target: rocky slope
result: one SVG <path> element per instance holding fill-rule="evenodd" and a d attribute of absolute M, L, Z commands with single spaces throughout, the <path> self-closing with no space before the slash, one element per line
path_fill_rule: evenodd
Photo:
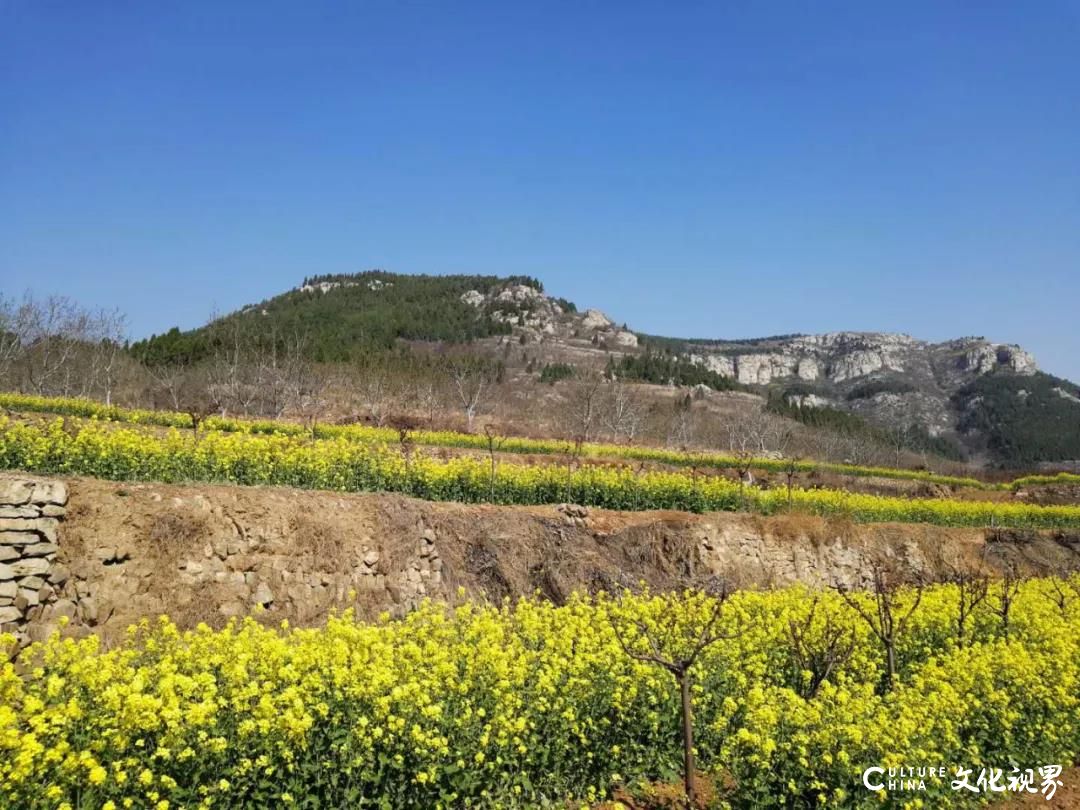
<path fill-rule="evenodd" d="M 1038 370 L 1033 357 L 1018 346 L 991 343 L 981 338 L 965 338 L 934 345 L 902 334 L 855 332 L 837 332 L 781 339 L 746 352 L 736 347 L 710 351 L 706 348 L 692 352 L 692 358 L 720 374 L 733 377 L 745 385 L 767 385 L 777 381 L 794 380 L 829 383 L 840 386 L 857 382 L 868 377 L 880 378 L 892 374 L 918 378 L 956 388 L 974 376 L 1002 369 L 1022 374 L 1031 374 Z"/>
<path fill-rule="evenodd" d="M 585 339 L 588 343 L 603 349 L 636 349 L 639 344 L 637 335 L 627 329 L 617 327 L 612 320 L 599 310 L 591 309 L 578 313 L 533 287 L 522 284 L 512 284 L 484 295 L 477 290 L 470 290 L 460 296 L 460 300 L 496 321 L 510 325 L 519 339 L 523 337 L 526 343 L 553 340 Z"/>
<path fill-rule="evenodd" d="M 691 347 L 690 358 L 715 371 L 749 385 L 778 387 L 802 406 L 848 409 L 885 427 L 919 424 L 934 436 L 956 431 L 957 414 L 951 404 L 955 394 L 976 378 L 993 373 L 1032 375 L 1039 370 L 1033 357 L 1017 345 L 994 344 L 982 338 L 969 337 L 934 344 L 901 334 L 854 332 L 838 332 L 787 338 L 744 349 L 737 346 L 719 348 Z"/>

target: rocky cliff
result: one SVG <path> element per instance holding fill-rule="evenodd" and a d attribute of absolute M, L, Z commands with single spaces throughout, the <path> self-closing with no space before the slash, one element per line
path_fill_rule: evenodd
<path fill-rule="evenodd" d="M 690 360 L 746 385 L 780 388 L 799 406 L 833 407 L 853 412 L 885 427 L 919 424 L 933 436 L 956 432 L 958 415 L 952 403 L 955 394 L 978 377 L 994 373 L 1030 376 L 1039 372 L 1034 357 L 1017 345 L 994 343 L 979 337 L 962 338 L 935 344 L 901 334 L 857 332 L 838 332 L 757 342 L 751 345 L 690 346 Z"/>
<path fill-rule="evenodd" d="M 736 344 L 715 349 L 696 347 L 690 352 L 691 359 L 722 375 L 732 377 L 746 385 L 767 385 L 779 381 L 794 380 L 829 383 L 839 386 L 859 382 L 866 378 L 881 378 L 896 375 L 956 388 L 974 376 L 1002 369 L 1021 374 L 1031 374 L 1038 370 L 1033 357 L 1018 346 L 992 343 L 981 338 L 966 338 L 935 344 L 899 334 L 856 332 L 838 332 L 819 335 L 807 335 L 777 340 L 745 350 Z"/>

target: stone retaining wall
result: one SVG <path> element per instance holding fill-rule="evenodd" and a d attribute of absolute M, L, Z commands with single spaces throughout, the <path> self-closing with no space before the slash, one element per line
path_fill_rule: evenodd
<path fill-rule="evenodd" d="M 386 611 L 400 616 L 426 597 L 454 602 L 459 596 L 496 602 L 538 592 L 559 603 L 575 592 L 612 591 L 647 581 L 655 591 L 683 587 L 714 575 L 750 586 L 779 586 L 799 581 L 813 586 L 865 587 L 872 559 L 899 558 L 932 580 L 940 575 L 943 556 L 986 562 L 988 547 L 983 531 L 920 525 L 856 525 L 801 515 L 762 516 L 741 514 L 623 513 L 566 505 L 547 507 L 500 507 L 423 501 L 390 494 L 351 494 L 278 488 L 115 482 L 84 478 L 35 480 L 0 473 L 0 632 L 14 632 L 21 644 L 41 640 L 62 626 L 64 636 L 98 635 L 107 646 L 122 641 L 129 626 L 165 614 L 185 629 L 204 623 L 217 627 L 249 613 L 267 624 L 318 625 L 331 613 L 353 608 L 365 620 Z M 1034 535 L 1016 541 L 995 536 L 992 559 L 1007 552 L 1039 570 L 1074 570 L 1080 541 L 1060 536 Z"/>
<path fill-rule="evenodd" d="M 21 644 L 31 639 L 33 626 L 46 611 L 54 612 L 58 591 L 70 577 L 66 566 L 57 562 L 59 526 L 65 515 L 68 498 L 67 487 L 60 481 L 0 480 L 0 632 L 13 633 Z"/>

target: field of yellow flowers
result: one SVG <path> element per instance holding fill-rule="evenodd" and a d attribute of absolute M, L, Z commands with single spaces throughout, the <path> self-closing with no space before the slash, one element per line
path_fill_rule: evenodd
<path fill-rule="evenodd" d="M 1024 503 L 887 497 L 828 489 L 748 488 L 722 477 L 696 475 L 690 472 L 636 471 L 625 465 L 571 467 L 557 464 L 531 465 L 498 463 L 493 472 L 488 460 L 473 457 L 433 458 L 416 451 L 406 455 L 393 445 L 360 443 L 343 438 L 313 440 L 298 436 L 209 431 L 198 438 L 174 428 L 161 435 L 130 427 L 109 427 L 93 421 L 67 426 L 61 418 L 45 424 L 28 424 L 0 417 L 0 467 L 52 474 L 88 475 L 113 480 L 198 481 L 355 491 L 393 491 L 427 499 L 508 504 L 546 504 L 567 501 L 616 510 L 672 509 L 687 511 L 754 511 L 767 514 L 789 509 L 827 516 L 839 515 L 860 522 L 901 521 L 952 526 L 1038 528 L 1080 528 L 1080 506 L 1036 506 Z"/>
<path fill-rule="evenodd" d="M 191 415 L 167 411 L 127 409 L 83 399 L 42 397 L 0 392 L 0 407 L 18 411 L 71 416 L 125 424 L 182 428 L 192 428 Z M 657 463 L 703 469 L 729 469 L 743 463 L 731 456 L 718 453 L 690 453 L 664 448 L 619 445 L 590 442 L 580 448 L 581 457 L 616 461 Z M 817 471 L 859 477 L 873 477 L 912 480 L 982 489 L 993 487 L 975 478 L 941 475 L 925 471 L 831 463 L 808 460 L 794 462 L 795 471 L 803 473 Z M 307 435 L 307 428 L 293 421 L 232 419 L 212 416 L 205 420 L 202 428 L 213 431 L 290 436 Z M 314 429 L 315 438 L 340 439 L 369 444 L 383 444 L 397 442 L 398 434 L 394 429 L 359 425 L 333 425 L 317 424 Z M 487 446 L 487 436 L 451 431 L 416 430 L 411 433 L 412 442 L 424 446 L 485 450 Z M 499 452 L 539 455 L 561 455 L 573 449 L 566 441 L 517 437 L 500 437 Z M 788 461 L 759 457 L 749 462 L 752 469 L 785 473 Z"/>
<path fill-rule="evenodd" d="M 204 627 L 182 633 L 166 619 L 132 628 L 123 646 L 101 651 L 95 638 L 50 641 L 23 651 L 20 664 L 0 664 L 0 806 L 7 808 L 338 808 L 579 807 L 639 779 L 673 778 L 679 766 L 678 696 L 673 678 L 655 666 L 630 659 L 619 642 L 634 644 L 636 628 L 693 627 L 714 609 L 711 597 L 689 592 L 674 599 L 648 595 L 573 599 L 561 608 L 535 598 L 501 606 L 425 604 L 402 620 L 360 624 L 347 612 L 317 629 L 265 628 L 250 618 L 217 632 Z M 927 589 L 898 641 L 898 680 L 884 687 L 882 650 L 856 611 L 835 592 L 811 596 L 803 589 L 737 593 L 724 604 L 717 627 L 725 638 L 706 650 L 693 669 L 699 764 L 733 786 L 726 800 L 733 807 L 851 807 L 960 805 L 980 797 L 952 791 L 947 781 L 927 783 L 927 793 L 884 795 L 864 790 L 859 775 L 871 765 L 1026 768 L 1073 762 L 1080 745 L 1080 599 L 1060 600 L 1050 580 L 1024 582 L 1012 609 L 1007 636 L 994 609 L 997 584 L 969 622 L 964 644 L 957 640 L 957 589 L 949 585 Z M 822 645 L 831 628 L 844 630 L 853 651 L 815 691 L 793 652 L 789 627 L 804 625 L 803 649 Z M 899 597 L 904 610 L 916 600 L 911 591 Z M 678 630 L 661 645 L 680 643 Z"/>

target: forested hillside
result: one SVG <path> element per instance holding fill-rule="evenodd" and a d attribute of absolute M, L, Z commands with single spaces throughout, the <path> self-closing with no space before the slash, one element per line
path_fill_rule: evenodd
<path fill-rule="evenodd" d="M 985 438 L 987 448 L 994 457 L 1006 466 L 1022 466 L 1042 462 L 1066 461 L 1080 459 L 1080 390 L 1074 383 L 1040 372 L 1033 375 L 991 374 L 979 377 L 956 394 L 953 401 L 961 413 L 958 426 L 962 433 L 978 433 Z"/>
<path fill-rule="evenodd" d="M 183 332 L 175 328 L 132 345 L 132 352 L 149 365 L 197 361 L 209 355 L 216 341 L 238 324 L 248 328 L 264 342 L 283 341 L 296 334 L 304 334 L 308 359 L 328 362 L 350 360 L 369 350 L 391 348 L 398 339 L 453 342 L 457 343 L 511 332 L 511 323 L 492 318 L 489 311 L 461 301 L 461 296 L 472 289 L 486 295 L 498 286 L 523 285 L 542 291 L 542 283 L 529 277 L 400 275 L 376 270 L 352 275 L 321 275 L 305 279 L 302 286 L 214 321 L 207 326 Z M 512 305 L 502 302 L 499 309 L 504 312 Z"/>

